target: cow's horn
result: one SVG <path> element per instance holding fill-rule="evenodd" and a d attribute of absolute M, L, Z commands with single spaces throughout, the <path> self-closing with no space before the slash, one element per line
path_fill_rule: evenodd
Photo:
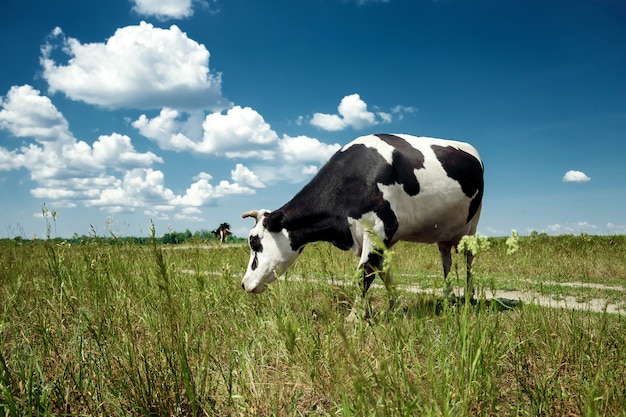
<path fill-rule="evenodd" d="M 256 219 L 258 215 L 258 211 L 254 210 L 250 211 L 249 211 L 242 214 L 242 218 L 252 217 Z"/>

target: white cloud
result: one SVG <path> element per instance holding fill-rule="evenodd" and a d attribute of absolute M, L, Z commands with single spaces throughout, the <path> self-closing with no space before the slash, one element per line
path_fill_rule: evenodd
<path fill-rule="evenodd" d="M 609 222 L 606 227 L 609 233 L 612 234 L 625 234 L 626 232 L 626 225 L 616 225 L 610 222 Z"/>
<path fill-rule="evenodd" d="M 591 178 L 587 176 L 584 172 L 573 170 L 568 170 L 563 177 L 562 181 L 565 182 L 587 182 L 591 180 Z"/>
<path fill-rule="evenodd" d="M 381 119 L 383 124 L 384 123 L 391 123 L 393 119 L 393 117 L 390 113 L 382 112 L 378 112 L 376 113 Z"/>
<path fill-rule="evenodd" d="M 162 163 L 163 159 L 151 152 L 140 153 L 135 150 L 127 136 L 116 134 L 100 136 L 98 140 L 94 142 L 93 147 L 85 142 L 72 139 L 72 142 L 64 143 L 47 142 L 40 146 L 33 144 L 21 148 L 18 154 L 23 166 L 29 170 L 32 179 L 42 184 L 51 180 L 79 178 L 100 177 L 106 173 L 108 169 L 124 170 L 139 166 L 147 167 L 155 163 Z"/>
<path fill-rule="evenodd" d="M 396 116 L 397 120 L 401 120 L 403 119 L 405 114 L 412 114 L 418 112 L 417 108 L 409 106 L 396 105 L 391 109 L 391 113 Z"/>
<path fill-rule="evenodd" d="M 183 114 L 176 110 L 164 108 L 159 115 L 151 119 L 144 114 L 131 124 L 137 128 L 142 135 L 154 141 L 163 149 L 221 156 L 226 156 L 230 158 L 244 158 L 273 159 L 275 155 L 275 147 L 278 140 L 277 134 L 258 112 L 249 107 L 234 106 L 225 113 L 219 112 L 210 113 L 201 121 L 198 113 L 191 115 L 185 122 Z M 202 136 L 197 140 L 193 140 L 189 137 L 194 135 L 184 132 L 194 132 L 198 130 L 197 126 L 201 126 Z"/>
<path fill-rule="evenodd" d="M 151 202 L 158 203 L 165 201 L 169 201 L 175 198 L 175 194 L 168 188 L 164 184 L 164 175 L 161 171 L 157 170 L 141 168 L 136 168 L 127 172 L 121 181 L 114 187 L 103 189 L 98 198 L 88 202 L 87 205 L 111 208 L 131 208 L 142 207 Z"/>
<path fill-rule="evenodd" d="M 39 91 L 28 85 L 12 87 L 5 98 L 0 101 L 0 127 L 7 130 L 17 137 L 29 137 L 38 142 L 22 146 L 19 150 L 8 150 L 0 147 L 0 160 L 12 158 L 10 163 L 1 166 L 15 168 L 24 167 L 30 171 L 32 180 L 44 182 L 52 179 L 82 177 L 98 177 L 105 173 L 106 168 L 127 168 L 131 166 L 149 166 L 156 162 L 162 162 L 161 158 L 150 152 L 137 153 L 132 145 L 129 137 L 116 134 L 100 137 L 92 146 L 83 141 L 77 141 L 70 132 L 67 120 L 57 109 L 48 97 L 41 95 Z M 40 183 L 45 189 L 47 184 Z"/>
<path fill-rule="evenodd" d="M 199 176 L 198 180 L 190 185 L 183 196 L 175 196 L 171 201 L 172 204 L 180 206 L 190 206 L 195 207 L 209 205 L 214 205 L 216 199 L 229 195 L 239 195 L 254 194 L 254 190 L 251 188 L 223 180 L 216 186 L 210 184 L 211 176 L 207 174 Z"/>
<path fill-rule="evenodd" d="M 548 231 L 553 234 L 577 234 L 582 233 L 595 234 L 599 232 L 599 227 L 586 221 L 582 221 L 578 222 L 565 224 L 553 224 L 547 226 Z"/>
<path fill-rule="evenodd" d="M 162 158 L 151 152 L 137 152 L 128 136 L 115 133 L 101 136 L 91 144 L 73 137 L 68 127 L 68 122 L 47 97 L 30 86 L 12 87 L 6 97 L 0 101 L 0 127 L 16 136 L 35 139 L 35 143 L 25 144 L 11 151 L 0 146 L 0 170 L 26 168 L 37 185 L 30 191 L 34 197 L 52 201 L 58 206 L 73 207 L 78 201 L 85 205 L 106 207 L 113 211 L 122 211 L 129 207 L 138 207 L 160 199 L 166 201 L 173 199 L 175 195 L 163 186 L 162 173 L 148 168 L 155 163 L 163 162 Z M 121 171 L 126 173 L 123 179 L 116 177 L 111 171 Z"/>
<path fill-rule="evenodd" d="M 244 186 L 256 188 L 264 188 L 265 185 L 254 172 L 249 169 L 241 164 L 237 164 L 235 169 L 231 171 L 231 176 L 234 182 Z"/>
<path fill-rule="evenodd" d="M 0 147 L 0 171 L 7 171 L 20 168 L 24 166 L 24 155 L 19 153 L 15 151 L 10 151 L 4 148 Z"/>
<path fill-rule="evenodd" d="M 360 97 L 358 93 L 343 97 L 338 107 L 338 114 L 331 114 L 315 113 L 311 119 L 310 123 L 315 126 L 328 131 L 336 131 L 348 128 L 361 129 L 373 126 L 380 123 L 386 123 L 391 121 L 391 115 L 383 112 L 378 113 L 379 119 L 377 120 L 376 114 L 367 110 L 367 105 Z"/>
<path fill-rule="evenodd" d="M 198 145 L 197 150 L 204 153 L 225 153 L 232 156 L 247 152 L 252 148 L 263 147 L 274 144 L 278 139 L 277 135 L 259 113 L 249 107 L 236 106 L 228 110 L 226 114 L 214 113 L 207 115 L 203 124 L 204 133 L 202 142 Z"/>
<path fill-rule="evenodd" d="M 185 115 L 173 109 L 164 109 L 155 117 L 151 119 L 142 114 L 132 125 L 143 135 L 154 141 L 163 149 L 182 151 L 241 159 L 245 158 L 260 161 L 272 161 L 271 165 L 263 163 L 255 165 L 253 170 L 240 163 L 231 172 L 233 183 L 222 181 L 216 186 L 211 184 L 212 177 L 204 172 L 193 179 L 197 181 L 189 187 L 184 195 L 177 198 L 175 204 L 197 206 L 212 204 L 215 199 L 230 194 L 252 194 L 255 188 L 264 188 L 266 184 L 284 181 L 297 183 L 316 173 L 320 165 L 326 162 L 341 146 L 337 144 L 326 144 L 315 138 L 304 136 L 292 137 L 284 134 L 280 140 L 277 134 L 258 112 L 249 107 L 234 106 L 225 113 L 219 112 L 208 114 L 202 123 L 203 134 L 201 139 L 196 141 L 181 133 L 183 129 L 192 130 L 191 125 L 198 122 L 198 116 L 193 122 L 189 119 L 185 120 Z"/>
<path fill-rule="evenodd" d="M 52 141 L 57 142 L 71 140 L 72 136 L 66 119 L 56 108 L 48 97 L 40 95 L 40 92 L 29 85 L 12 86 L 6 96 L 0 99 L 0 127 L 9 131 L 16 137 L 31 137 L 41 143 Z"/>
<path fill-rule="evenodd" d="M 151 109 L 165 107 L 190 109 L 201 108 L 220 110 L 229 105 L 221 94 L 221 75 L 211 73 L 209 66 L 210 54 L 206 47 L 191 39 L 174 24 L 168 29 L 155 28 L 152 24 L 142 22 L 137 26 L 129 26 L 118 29 L 105 43 L 95 43 L 81 44 L 79 40 L 65 37 L 59 28 L 52 32 L 51 39 L 61 38 L 61 49 L 70 56 L 66 65 L 55 62 L 50 55 L 57 46 L 50 43 L 43 46 L 41 61 L 44 79 L 48 82 L 50 93 L 61 92 L 72 99 L 112 108 L 127 107 Z"/>
<path fill-rule="evenodd" d="M 55 201 L 55 205 L 70 206 L 75 206 L 76 202 L 82 201 L 83 203 L 100 198 L 100 194 L 103 189 L 119 187 L 122 181 L 114 176 L 106 175 L 98 177 L 52 179 L 44 181 L 39 181 L 41 185 L 31 190 L 31 194 L 35 197 L 49 201 Z"/>
<path fill-rule="evenodd" d="M 149 166 L 156 162 L 162 163 L 163 159 L 151 152 L 141 153 L 136 152 L 129 136 L 114 133 L 113 134 L 100 136 L 98 140 L 93 143 L 93 157 L 96 162 L 105 166 L 116 168 L 138 166 Z"/>
<path fill-rule="evenodd" d="M 66 120 L 49 99 L 30 86 L 14 87 L 1 102 L 0 115 L 1 127 L 23 137 L 33 137 L 36 142 L 21 146 L 17 151 L 0 147 L 0 169 L 27 168 L 37 185 L 30 191 L 34 197 L 53 201 L 58 207 L 80 204 L 89 207 L 98 207 L 109 212 L 135 211 L 140 208 L 155 218 L 170 218 L 172 210 L 177 209 L 175 216 L 200 220 L 199 207 L 215 204 L 218 199 L 230 195 L 254 195 L 255 189 L 266 187 L 267 182 L 300 182 L 317 172 L 319 166 L 341 147 L 337 144 L 328 145 L 312 137 L 284 135 L 281 139 L 258 112 L 249 107 L 234 106 L 225 112 L 206 113 L 202 110 L 187 111 L 164 107 L 153 119 L 143 114 L 131 124 L 143 135 L 154 141 L 163 149 L 237 158 L 249 158 L 261 161 L 273 160 L 272 164 L 256 166 L 254 170 L 238 162 L 231 171 L 231 180 L 213 181 L 212 175 L 203 171 L 195 177 L 183 194 L 176 194 L 166 186 L 163 172 L 150 168 L 156 163 L 162 163 L 163 159 L 152 152 L 137 152 L 129 136 L 116 133 L 101 135 L 91 144 L 73 137 Z M 358 119 L 345 103 L 341 111 L 352 121 Z M 184 211 L 193 207 L 195 211 Z"/>
<path fill-rule="evenodd" d="M 156 142 L 161 149 L 179 151 L 193 151 L 198 144 L 181 132 L 185 126 L 184 122 L 178 120 L 180 112 L 173 109 L 165 108 L 161 110 L 160 114 L 152 119 L 149 119 L 144 113 L 136 121 L 132 122 L 132 126 L 136 128 L 142 135 Z M 193 122 L 191 117 L 189 121 Z"/>
<path fill-rule="evenodd" d="M 202 210 L 196 207 L 181 207 L 183 208 L 172 206 L 168 206 L 168 210 L 171 209 L 176 209 L 176 212 L 173 217 L 177 220 L 191 221 L 200 222 L 205 222 L 206 224 L 206 219 L 200 216 L 202 214 Z M 160 211 L 155 212 L 163 215 Z"/>
<path fill-rule="evenodd" d="M 288 162 L 313 162 L 324 163 L 336 152 L 342 147 L 338 144 L 329 145 L 325 143 L 321 142 L 317 139 L 304 136 L 291 137 L 285 134 L 280 141 L 279 145 L 283 159 Z"/>
<path fill-rule="evenodd" d="M 190 17 L 193 15 L 192 0 L 131 0 L 134 4 L 133 9 L 137 14 L 148 16 L 154 16 L 161 20 L 172 19 L 181 19 Z"/>

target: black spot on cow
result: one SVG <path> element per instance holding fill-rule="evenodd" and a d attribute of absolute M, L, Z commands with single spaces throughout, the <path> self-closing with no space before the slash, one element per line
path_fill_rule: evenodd
<path fill-rule="evenodd" d="M 251 265 L 251 269 L 254 270 L 258 267 L 258 253 L 262 252 L 263 251 L 263 247 L 261 243 L 260 239 L 258 235 L 254 235 L 249 237 L 249 241 L 250 247 L 254 253 L 254 258 Z"/>
<path fill-rule="evenodd" d="M 420 190 L 420 185 L 413 171 L 424 168 L 424 155 L 412 146 L 404 139 L 396 135 L 384 134 L 377 134 L 376 136 L 386 143 L 394 147 L 392 155 L 393 175 L 392 181 L 403 185 L 403 189 L 408 195 L 413 196 L 417 195 Z"/>
<path fill-rule="evenodd" d="M 258 235 L 254 235 L 249 237 L 249 241 L 250 247 L 254 252 L 261 252 L 263 251 L 263 247 L 261 243 L 260 239 Z"/>
<path fill-rule="evenodd" d="M 449 177 L 460 183 L 463 193 L 473 199 L 471 203 L 468 218 L 468 222 L 473 218 L 480 206 L 482 199 L 484 187 L 483 170 L 483 164 L 471 154 L 451 146 L 443 146 L 433 145 L 432 149 Z"/>

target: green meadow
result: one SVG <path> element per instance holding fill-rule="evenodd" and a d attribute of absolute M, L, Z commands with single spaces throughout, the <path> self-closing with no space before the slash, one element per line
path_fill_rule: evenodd
<path fill-rule="evenodd" d="M 494 290 L 534 291 L 555 298 L 574 295 L 581 305 L 593 297 L 626 306 L 626 236 L 549 236 L 536 234 L 520 238 L 515 253 L 507 254 L 506 238 L 488 238 L 489 247 L 478 252 L 474 267 L 479 303 L 450 305 L 441 299 L 441 266 L 436 245 L 398 244 L 390 251 L 391 268 L 399 288 L 400 304 L 390 311 L 387 292 L 379 287 L 370 291 L 372 314 L 352 324 L 345 322 L 358 288 L 355 279 L 356 256 L 321 242 L 307 247 L 290 271 L 261 295 L 249 295 L 239 287 L 250 253 L 246 245 L 207 246 L 202 244 L 164 245 L 151 238 L 143 244 L 123 239 L 86 237 L 72 243 L 56 239 L 25 242 L 4 239 L 0 248 L 0 409 L 3 416 L 49 415 L 140 416 L 246 416 L 250 415 L 321 416 L 626 416 L 626 316 L 581 308 L 555 309 L 524 302 L 512 308 L 486 300 Z M 453 284 L 463 286 L 464 261 L 456 254 L 452 274 Z M 406 285 L 419 285 L 425 293 L 401 291 Z"/>

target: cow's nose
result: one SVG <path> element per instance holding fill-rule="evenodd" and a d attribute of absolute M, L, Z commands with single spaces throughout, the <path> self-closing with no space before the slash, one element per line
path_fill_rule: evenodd
<path fill-rule="evenodd" d="M 241 287 L 244 291 L 245 290 L 245 286 L 242 282 Z"/>

